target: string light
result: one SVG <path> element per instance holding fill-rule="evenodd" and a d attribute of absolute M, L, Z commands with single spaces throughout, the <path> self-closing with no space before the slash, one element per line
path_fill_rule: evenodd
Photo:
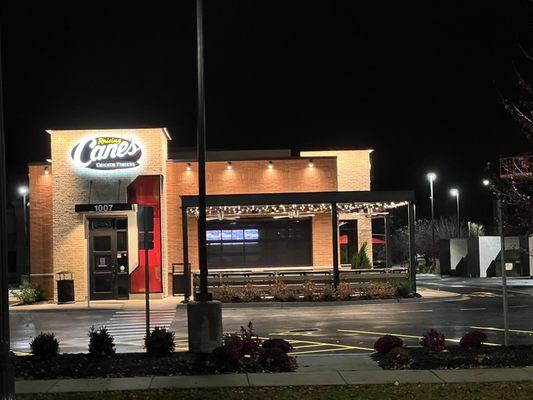
<path fill-rule="evenodd" d="M 227 170 L 231 170 L 233 169 L 233 165 L 232 165 L 231 161 L 227 161 Z"/>
<path fill-rule="evenodd" d="M 286 215 L 292 217 L 304 214 L 330 213 L 332 209 L 331 204 L 322 203 L 320 204 L 297 204 L 285 205 L 287 204 L 256 206 L 257 205 L 239 206 L 210 206 L 206 208 L 207 215 L 217 217 L 221 215 L 226 216 L 253 215 Z M 337 212 L 347 214 L 357 214 L 370 216 L 382 213 L 392 209 L 408 205 L 408 202 L 402 202 L 349 203 L 341 203 L 337 204 Z M 192 216 L 198 216 L 198 207 L 192 207 L 187 209 L 187 213 Z"/>

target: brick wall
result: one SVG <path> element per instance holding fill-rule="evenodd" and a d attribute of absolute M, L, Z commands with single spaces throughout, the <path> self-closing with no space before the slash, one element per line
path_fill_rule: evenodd
<path fill-rule="evenodd" d="M 51 166 L 47 165 L 29 165 L 29 191 L 30 195 L 29 200 L 30 205 L 28 209 L 29 225 L 30 269 L 30 281 L 36 284 L 40 284 L 46 287 L 49 296 L 53 297 L 53 261 L 52 238 L 52 183 Z M 47 168 L 48 174 L 44 173 Z"/>
<path fill-rule="evenodd" d="M 126 188 L 139 174 L 154 175 L 166 175 L 167 146 L 165 134 L 161 129 L 133 129 L 131 130 L 99 130 L 55 131 L 51 132 L 53 169 L 52 179 L 53 197 L 53 272 L 68 270 L 74 272 L 75 286 L 75 296 L 77 300 L 86 300 L 88 279 L 87 272 L 87 245 L 84 215 L 74 212 L 75 203 L 126 202 Z M 73 164 L 70 157 L 71 150 L 83 137 L 114 136 L 128 138 L 134 137 L 143 147 L 143 154 L 140 161 L 141 167 L 130 170 L 104 171 L 89 171 L 85 169 L 77 169 Z M 163 209 L 162 227 L 166 226 L 166 210 Z M 163 269 L 166 264 L 165 252 L 163 252 Z M 130 272 L 136 267 L 130 264 Z M 166 234 L 161 240 L 166 241 Z"/>

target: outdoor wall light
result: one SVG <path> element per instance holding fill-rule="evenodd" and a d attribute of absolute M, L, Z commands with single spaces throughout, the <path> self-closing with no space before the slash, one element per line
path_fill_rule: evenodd
<path fill-rule="evenodd" d="M 227 165 L 227 170 L 232 170 L 233 168 L 233 166 L 230 160 L 229 162 L 228 160 Z"/>
<path fill-rule="evenodd" d="M 314 168 L 314 163 L 312 159 L 310 159 L 308 165 L 309 168 Z"/>
<path fill-rule="evenodd" d="M 49 175 L 49 167 L 45 167 L 44 169 L 44 173 L 45 175 Z"/>
<path fill-rule="evenodd" d="M 272 161 L 269 161 L 268 164 L 268 169 L 273 169 L 274 166 Z"/>
<path fill-rule="evenodd" d="M 191 171 L 192 167 L 191 168 L 191 163 L 187 163 L 186 168 L 187 171 Z"/>

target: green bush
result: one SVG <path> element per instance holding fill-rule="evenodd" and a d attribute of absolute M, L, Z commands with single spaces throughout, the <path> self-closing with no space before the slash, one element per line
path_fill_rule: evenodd
<path fill-rule="evenodd" d="M 59 351 L 59 342 L 53 333 L 44 333 L 42 332 L 34 338 L 30 343 L 31 353 L 37 358 L 43 360 L 49 360 L 56 357 Z"/>
<path fill-rule="evenodd" d="M 145 349 L 149 355 L 160 356 L 166 356 L 170 355 L 174 352 L 175 348 L 175 340 L 174 333 L 165 329 L 167 328 L 161 327 L 155 327 L 155 329 L 149 333 L 149 335 L 145 337 Z"/>
<path fill-rule="evenodd" d="M 23 304 L 31 304 L 45 299 L 45 293 L 46 291 L 43 286 L 39 285 L 30 285 L 26 284 L 19 287 L 19 292 L 14 294 L 15 298 Z"/>
<path fill-rule="evenodd" d="M 392 286 L 395 288 L 395 293 L 397 297 L 405 297 L 409 296 L 412 292 L 411 285 L 409 281 L 405 280 L 394 280 L 396 281 L 391 281 Z"/>
<path fill-rule="evenodd" d="M 90 355 L 97 357 L 103 357 L 110 356 L 115 354 L 115 348 L 114 339 L 109 333 L 106 327 L 101 327 L 97 330 L 93 325 L 89 332 L 89 345 L 88 350 Z"/>
<path fill-rule="evenodd" d="M 354 269 L 370 269 L 371 267 L 370 261 L 367 254 L 367 243 L 365 240 L 361 246 L 361 247 L 358 252 L 353 255 L 351 262 L 351 268 Z"/>

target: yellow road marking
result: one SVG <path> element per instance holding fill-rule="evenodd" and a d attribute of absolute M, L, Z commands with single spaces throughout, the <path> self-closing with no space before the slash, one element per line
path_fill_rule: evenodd
<path fill-rule="evenodd" d="M 297 355 L 308 354 L 324 352 L 343 351 L 352 350 L 352 349 L 357 350 L 361 350 L 373 352 L 375 350 L 369 348 L 353 346 L 347 346 L 347 348 L 341 348 L 327 349 L 313 350 L 298 352 L 293 352 L 289 354 L 293 355 Z"/>
<path fill-rule="evenodd" d="M 350 330 L 346 330 L 340 329 L 336 331 L 348 333 L 362 334 L 366 334 L 378 336 L 391 335 L 397 336 L 402 338 L 417 339 L 421 339 L 423 338 L 419 336 L 409 335 L 405 335 L 396 333 L 374 332 L 370 331 Z M 488 342 L 484 342 L 483 344 L 490 346 L 500 346 L 500 344 Z M 458 343 L 461 341 L 458 339 L 454 339 L 446 338 L 446 340 L 452 342 Z M 473 328 L 475 327 L 470 327 Z"/>
<path fill-rule="evenodd" d="M 498 331 L 502 331 L 503 333 L 504 329 L 502 328 L 488 327 L 474 326 L 469 327 L 473 329 L 487 330 Z M 533 334 L 533 331 L 527 330 L 509 329 L 509 332 L 517 333 L 532 334 Z"/>
<path fill-rule="evenodd" d="M 294 349 L 298 349 L 314 347 L 321 347 L 326 345 L 311 344 L 307 344 L 309 345 L 293 346 Z"/>

